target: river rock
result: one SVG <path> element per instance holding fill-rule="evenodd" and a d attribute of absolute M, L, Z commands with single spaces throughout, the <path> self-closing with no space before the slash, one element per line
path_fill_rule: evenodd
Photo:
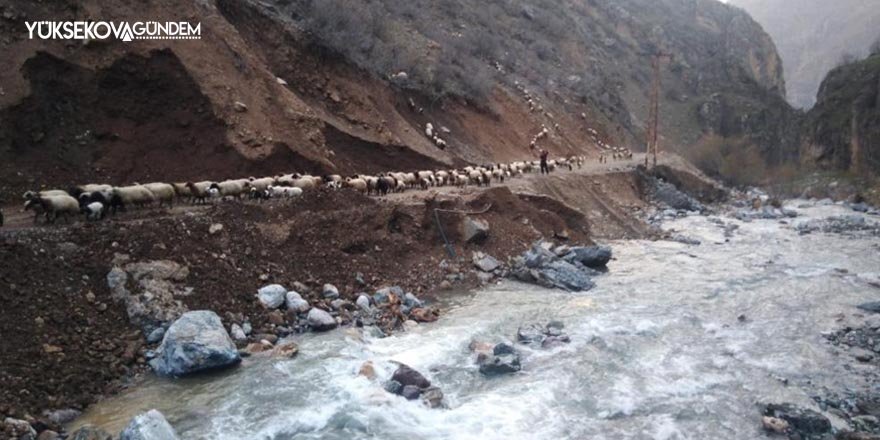
<path fill-rule="evenodd" d="M 277 284 L 273 284 L 262 287 L 258 291 L 257 296 L 261 304 L 268 309 L 278 309 L 285 301 L 285 297 L 287 290 L 282 286 Z"/>
<path fill-rule="evenodd" d="M 232 338 L 235 342 L 243 342 L 247 340 L 247 336 L 241 326 L 237 324 L 232 324 L 230 330 L 230 334 Z"/>
<path fill-rule="evenodd" d="M 154 409 L 134 417 L 128 425 L 120 434 L 119 440 L 178 440 L 177 434 L 162 414 Z"/>
<path fill-rule="evenodd" d="M 178 298 L 190 295 L 193 289 L 180 285 L 189 276 L 189 268 L 169 260 L 157 260 L 155 261 L 133 262 L 115 266 L 107 275 L 106 280 L 113 299 L 124 306 L 130 322 L 141 329 L 145 337 L 159 327 L 165 327 L 188 310 Z"/>
<path fill-rule="evenodd" d="M 166 331 L 165 327 L 157 327 L 148 334 L 146 338 L 147 342 L 152 344 L 160 342 L 163 338 Z"/>
<path fill-rule="evenodd" d="M 36 440 L 56 440 L 61 439 L 60 435 L 56 432 L 51 430 L 44 430 L 37 436 Z"/>
<path fill-rule="evenodd" d="M 388 392 L 396 395 L 400 395 L 403 389 L 403 385 L 401 383 L 394 380 L 390 380 L 384 384 L 383 388 Z"/>
<path fill-rule="evenodd" d="M 157 352 L 157 357 L 149 362 L 152 367 L 159 375 L 180 376 L 207 370 L 232 366 L 240 363 L 240 358 L 233 342 L 230 338 L 219 317 L 213 311 L 192 311 L 184 314 L 169 327 Z"/>
<path fill-rule="evenodd" d="M 362 294 L 360 295 L 359 295 L 356 301 L 356 305 L 363 311 L 368 313 L 371 309 L 370 301 L 368 296 Z"/>
<path fill-rule="evenodd" d="M 538 281 L 542 285 L 574 292 L 586 291 L 592 289 L 595 285 L 591 280 L 589 273 L 566 261 L 559 260 L 550 263 L 546 266 L 538 270 L 540 277 Z"/>
<path fill-rule="evenodd" d="M 112 435 L 100 428 L 90 425 L 86 425 L 73 432 L 69 438 L 69 440 L 112 440 Z"/>
<path fill-rule="evenodd" d="M 762 426 L 766 431 L 781 435 L 786 433 L 790 428 L 789 423 L 785 420 L 773 417 L 764 416 L 762 419 Z"/>
<path fill-rule="evenodd" d="M 480 252 L 475 252 L 472 260 L 475 267 L 480 270 L 484 272 L 493 272 L 501 266 L 500 262 L 493 257 Z"/>
<path fill-rule="evenodd" d="M 398 298 L 402 298 L 405 294 L 404 290 L 398 286 L 392 286 L 386 287 L 377 290 L 373 297 L 375 304 L 385 304 L 389 302 L 391 295 L 397 296 Z"/>
<path fill-rule="evenodd" d="M 514 373 L 521 370 L 521 365 L 520 356 L 513 347 L 507 344 L 502 343 L 496 345 L 493 350 L 493 356 L 488 356 L 482 355 L 478 356 L 479 370 L 483 375 L 491 377 L 501 375 Z"/>
<path fill-rule="evenodd" d="M 324 284 L 322 294 L 325 299 L 333 300 L 339 298 L 340 295 L 338 290 L 335 285 L 329 284 Z"/>
<path fill-rule="evenodd" d="M 36 430 L 27 421 L 13 418 L 7 416 L 0 427 L 0 433 L 1 435 L 4 431 L 12 435 L 11 439 L 24 440 L 35 440 L 37 436 Z"/>
<path fill-rule="evenodd" d="M 874 302 L 869 302 L 858 305 L 857 307 L 862 310 L 865 311 L 872 313 L 880 313 L 880 301 L 876 301 Z"/>
<path fill-rule="evenodd" d="M 410 311 L 409 315 L 410 319 L 415 321 L 419 323 L 428 323 L 437 321 L 439 317 L 437 311 L 432 308 L 417 308 Z"/>
<path fill-rule="evenodd" d="M 365 377 L 370 380 L 374 380 L 376 377 L 376 373 L 374 365 L 372 361 L 365 361 L 361 366 L 358 372 L 359 375 Z"/>
<path fill-rule="evenodd" d="M 421 400 L 424 404 L 430 408 L 440 408 L 444 406 L 444 401 L 443 403 L 444 396 L 442 392 L 438 387 L 433 386 L 421 391 Z"/>
<path fill-rule="evenodd" d="M 420 388 L 413 385 L 405 385 L 399 394 L 408 400 L 413 400 L 418 399 L 422 392 Z"/>
<path fill-rule="evenodd" d="M 65 409 L 43 412 L 47 420 L 56 425 L 63 425 L 68 423 L 74 420 L 81 415 L 81 411 L 75 409 L 69 408 L 70 409 Z"/>
<path fill-rule="evenodd" d="M 830 422 L 826 417 L 819 413 L 810 409 L 800 408 L 791 404 L 768 404 L 765 409 L 763 416 L 784 420 L 790 425 L 790 430 L 789 434 L 797 434 L 804 439 L 816 438 L 831 432 L 832 426 Z"/>
<path fill-rule="evenodd" d="M 327 331 L 336 328 L 337 324 L 336 319 L 326 311 L 317 308 L 313 308 L 308 312 L 307 319 L 309 324 L 314 331 Z"/>
<path fill-rule="evenodd" d="M 462 237 L 467 243 L 483 243 L 489 236 L 489 224 L 485 220 L 477 219 L 470 217 L 465 217 L 462 221 L 461 227 Z"/>
<path fill-rule="evenodd" d="M 272 355 L 276 357 L 285 358 L 291 358 L 295 356 L 298 352 L 298 346 L 293 340 L 289 339 L 284 339 L 286 340 L 279 341 L 277 345 L 276 344 L 272 350 Z"/>
<path fill-rule="evenodd" d="M 536 324 L 532 324 L 519 327 L 517 331 L 517 341 L 524 344 L 540 344 L 544 340 L 545 336 L 543 328 Z"/>
<path fill-rule="evenodd" d="M 420 373 L 414 369 L 404 364 L 400 364 L 393 374 L 391 380 L 398 382 L 404 386 L 411 385 L 421 389 L 426 388 L 431 386 L 431 382 Z"/>
<path fill-rule="evenodd" d="M 288 310 L 293 311 L 297 313 L 303 313 L 307 312 L 310 308 L 310 304 L 296 291 L 288 291 L 285 296 L 285 300 L 286 306 Z"/>
<path fill-rule="evenodd" d="M 590 246 L 586 247 L 573 247 L 570 251 L 564 258 L 568 261 L 577 261 L 587 267 L 594 268 L 601 268 L 605 267 L 612 257 L 612 252 L 611 248 L 604 246 Z"/>
<path fill-rule="evenodd" d="M 413 294 L 408 292 L 404 296 L 404 304 L 411 308 L 418 308 L 423 306 L 423 302 Z"/>

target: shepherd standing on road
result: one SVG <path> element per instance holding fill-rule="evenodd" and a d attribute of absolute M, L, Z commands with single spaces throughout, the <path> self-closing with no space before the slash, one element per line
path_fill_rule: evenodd
<path fill-rule="evenodd" d="M 541 174 L 549 174 L 550 172 L 547 161 L 549 153 L 546 149 L 541 149 L 540 152 L 540 166 Z"/>

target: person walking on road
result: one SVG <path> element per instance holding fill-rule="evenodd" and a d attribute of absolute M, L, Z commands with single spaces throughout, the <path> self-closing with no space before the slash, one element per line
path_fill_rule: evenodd
<path fill-rule="evenodd" d="M 550 173 L 547 161 L 549 153 L 546 149 L 542 149 L 540 152 L 540 166 L 541 174 L 548 174 Z"/>

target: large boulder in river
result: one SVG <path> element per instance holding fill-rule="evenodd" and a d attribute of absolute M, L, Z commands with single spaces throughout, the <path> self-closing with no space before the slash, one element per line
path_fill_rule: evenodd
<path fill-rule="evenodd" d="M 399 364 L 397 370 L 393 373 L 392 380 L 397 382 L 404 386 L 410 385 L 422 389 L 427 388 L 431 386 L 431 382 L 420 373 L 414 369 L 404 364 Z"/>
<path fill-rule="evenodd" d="M 119 440 L 178 440 L 177 434 L 162 414 L 154 409 L 134 417 L 120 435 Z"/>
<path fill-rule="evenodd" d="M 490 377 L 514 373 L 521 370 L 521 364 L 520 355 L 510 344 L 500 343 L 494 347 L 492 355 L 486 355 L 480 354 L 478 357 L 479 371 L 484 375 Z"/>
<path fill-rule="evenodd" d="M 603 246 L 590 246 L 586 247 L 577 247 L 571 248 L 570 252 L 563 258 L 568 262 L 576 261 L 587 267 L 594 268 L 600 268 L 605 267 L 612 257 L 612 252 L 611 248 Z"/>
<path fill-rule="evenodd" d="M 337 322 L 335 318 L 326 311 L 316 308 L 312 308 L 307 315 L 307 319 L 310 326 L 314 331 L 327 331 L 336 328 Z"/>
<path fill-rule="evenodd" d="M 213 311 L 192 311 L 184 314 L 169 327 L 157 352 L 157 356 L 149 363 L 159 375 L 180 376 L 202 371 L 237 365 L 241 359 L 234 344 L 218 316 Z"/>
<path fill-rule="evenodd" d="M 590 273 L 566 261 L 559 260 L 551 263 L 539 270 L 540 278 L 538 282 L 547 286 L 575 292 L 586 291 L 592 289 L 595 285 L 591 280 Z"/>
<path fill-rule="evenodd" d="M 765 409 L 764 416 L 783 420 L 789 424 L 789 434 L 791 438 L 814 439 L 823 438 L 832 431 L 832 426 L 828 418 L 815 411 L 785 403 L 787 404 L 768 404 Z"/>
<path fill-rule="evenodd" d="M 869 302 L 858 305 L 857 307 L 862 310 L 865 311 L 872 313 L 880 313 L 880 301 L 875 301 L 873 302 Z"/>

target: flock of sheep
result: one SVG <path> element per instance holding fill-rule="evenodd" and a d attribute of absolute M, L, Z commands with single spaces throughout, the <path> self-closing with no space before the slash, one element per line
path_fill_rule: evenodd
<path fill-rule="evenodd" d="M 67 190 L 28 191 L 23 195 L 25 211 L 33 211 L 35 224 L 43 215 L 46 223 L 53 223 L 60 217 L 69 222 L 72 217 L 82 215 L 88 220 L 102 220 L 106 215 L 136 207 L 159 206 L 172 206 L 177 201 L 185 201 L 196 205 L 218 200 L 249 198 L 255 200 L 263 200 L 275 198 L 297 198 L 307 191 L 323 187 L 336 189 L 349 188 L 367 195 L 384 195 L 410 189 L 449 186 L 463 187 L 468 185 L 487 186 L 494 181 L 502 182 L 507 178 L 539 170 L 539 161 L 518 161 L 507 164 L 494 164 L 483 166 L 470 166 L 457 170 L 402 172 L 388 172 L 375 175 L 356 175 L 345 177 L 338 175 L 313 176 L 294 173 L 272 177 L 178 183 L 155 183 L 114 186 L 103 184 L 91 184 L 76 186 Z M 585 160 L 584 156 L 573 156 L 547 162 L 550 170 L 565 167 L 571 170 L 582 167 Z"/>

